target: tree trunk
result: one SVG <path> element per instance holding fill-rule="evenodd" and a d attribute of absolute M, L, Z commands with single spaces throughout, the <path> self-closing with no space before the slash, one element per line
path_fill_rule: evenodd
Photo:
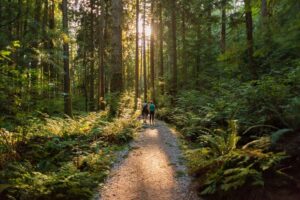
<path fill-rule="evenodd" d="M 138 99 L 139 95 L 139 9 L 139 0 L 136 0 L 136 44 L 135 67 L 135 108 L 137 108 Z"/>
<path fill-rule="evenodd" d="M 87 24 L 86 20 L 87 20 L 85 15 L 83 15 L 83 45 L 83 58 L 84 74 L 83 87 L 84 91 L 85 103 L 85 111 L 88 112 L 89 97 L 88 96 L 88 80 L 87 63 L 87 51 L 86 46 L 87 32 Z"/>
<path fill-rule="evenodd" d="M 51 3 L 49 15 L 49 28 L 52 33 L 55 29 L 55 0 L 51 0 Z M 56 84 L 58 83 L 55 83 L 55 79 L 57 72 L 55 69 L 54 64 L 53 66 L 52 61 L 49 65 L 49 73 L 50 78 L 49 79 L 53 86 L 53 97 L 55 96 Z M 49 38 L 49 53 L 52 60 L 54 59 L 54 45 L 53 38 Z"/>
<path fill-rule="evenodd" d="M 154 103 L 155 101 L 155 81 L 155 72 L 154 54 L 154 21 L 154 1 L 152 0 L 151 5 L 151 28 L 150 43 L 150 69 L 151 77 L 151 81 L 152 99 Z"/>
<path fill-rule="evenodd" d="M 176 10 L 176 4 L 175 0 L 171 0 L 171 31 L 172 35 L 171 42 L 171 48 L 172 54 L 171 52 L 172 68 L 172 90 L 171 92 L 173 95 L 175 97 L 177 93 L 177 47 L 176 38 L 177 40 L 176 31 Z"/>
<path fill-rule="evenodd" d="M 105 8 L 103 2 L 101 5 L 101 15 L 99 19 L 99 57 L 100 61 L 99 59 L 98 78 L 98 110 L 103 110 L 105 109 L 104 100 L 104 26 L 104 18 Z"/>
<path fill-rule="evenodd" d="M 64 41 L 63 46 L 63 52 L 64 72 L 64 108 L 65 114 L 69 116 L 70 117 L 72 117 L 72 104 L 71 95 L 70 80 L 69 61 L 69 46 L 68 41 Z M 63 0 L 62 3 L 62 11 L 63 16 L 62 18 L 63 30 L 67 36 L 68 34 L 68 4 L 67 0 Z"/>
<path fill-rule="evenodd" d="M 221 4 L 221 11 L 222 15 L 221 24 L 221 52 L 224 53 L 226 52 L 226 0 L 223 0 Z"/>
<path fill-rule="evenodd" d="M 147 69 L 146 62 L 147 64 L 146 55 L 146 37 L 145 33 L 146 19 L 145 21 L 146 15 L 146 1 L 144 0 L 143 7 L 143 46 L 142 44 L 143 48 L 143 67 L 144 83 L 144 101 L 147 101 L 148 98 L 147 93 Z"/>
<path fill-rule="evenodd" d="M 123 87 L 122 70 L 122 31 L 121 27 L 122 23 L 122 15 L 123 9 L 122 4 L 122 0 L 112 0 L 112 17 L 113 15 L 112 24 L 112 70 L 111 87 L 111 91 L 114 92 L 119 93 L 121 92 Z"/>
<path fill-rule="evenodd" d="M 254 65 L 253 52 L 253 26 L 252 15 L 251 4 L 251 0 L 244 0 L 245 8 L 245 19 L 247 38 L 247 46 L 248 60 L 249 64 L 248 62 L 249 69 L 252 75 L 252 78 L 256 80 L 257 76 L 256 70 Z"/>
<path fill-rule="evenodd" d="M 183 77 L 182 75 L 183 79 L 183 85 L 186 85 L 187 81 L 187 61 L 186 44 L 186 17 L 185 10 L 186 9 L 182 8 L 182 54 L 181 52 L 182 60 L 182 69 Z"/>
<path fill-rule="evenodd" d="M 90 16 L 91 24 L 90 31 L 90 35 L 91 47 L 90 45 L 91 51 L 90 69 L 90 102 L 89 109 L 90 111 L 94 111 L 95 109 L 95 103 L 94 98 L 95 94 L 94 89 L 95 86 L 94 81 L 95 77 L 94 72 L 94 36 L 94 6 L 95 4 L 94 0 L 90 0 L 90 7 L 91 11 Z"/>
<path fill-rule="evenodd" d="M 35 37 L 32 42 L 32 49 L 38 49 L 38 45 L 40 37 L 39 35 L 41 20 L 41 13 L 42 3 L 40 0 L 36 0 L 35 2 L 34 15 L 34 20 L 35 26 L 32 27 L 30 31 L 33 31 L 31 32 L 35 33 Z M 31 94 L 32 100 L 38 96 L 38 92 L 36 88 L 34 86 L 38 84 L 38 54 L 33 50 L 32 53 L 31 69 L 33 69 L 33 73 L 30 74 L 31 79 L 30 82 L 31 80 L 30 86 L 31 84 Z"/>
<path fill-rule="evenodd" d="M 47 32 L 49 13 L 49 4 L 48 0 L 44 0 L 43 20 L 42 26 L 43 36 L 43 40 L 45 49 L 49 50 L 50 44 L 49 38 Z M 43 72 L 42 77 L 43 75 L 46 80 L 42 81 L 47 85 L 47 91 L 42 91 L 44 92 L 44 96 L 47 96 L 49 99 L 51 93 L 49 83 L 50 83 L 50 79 L 49 62 L 42 61 Z"/>
<path fill-rule="evenodd" d="M 164 76 L 164 62 L 163 47 L 164 49 L 163 42 L 163 32 L 164 28 L 163 23 L 162 8 L 162 4 L 160 1 L 159 6 L 159 47 L 160 63 L 160 81 L 162 82 L 161 85 L 160 90 L 161 88 L 161 94 L 164 94 Z"/>
<path fill-rule="evenodd" d="M 264 19 L 268 17 L 268 11 L 267 4 L 267 0 L 261 0 L 261 15 L 263 18 Z"/>

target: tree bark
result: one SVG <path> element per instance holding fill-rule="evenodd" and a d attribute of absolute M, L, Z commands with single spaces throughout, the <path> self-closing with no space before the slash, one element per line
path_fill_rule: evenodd
<path fill-rule="evenodd" d="M 251 0 L 244 0 L 245 8 L 245 22 L 246 26 L 247 42 L 247 43 L 248 63 L 249 69 L 252 75 L 252 78 L 256 80 L 257 76 L 256 70 L 254 65 L 253 52 L 254 51 L 253 48 L 254 41 L 253 40 L 253 26 L 252 15 L 251 4 Z"/>
<path fill-rule="evenodd" d="M 51 4 L 49 14 L 49 28 L 51 31 L 52 33 L 55 29 L 55 0 L 51 0 Z M 56 89 L 55 83 L 55 79 L 57 72 L 55 69 L 54 64 L 53 66 L 52 61 L 49 65 L 49 73 L 50 79 L 49 77 L 50 82 L 54 85 L 51 87 L 54 87 L 53 92 L 53 96 L 55 96 L 55 87 Z M 52 38 L 49 38 L 49 53 L 52 60 L 54 59 L 54 43 Z"/>
<path fill-rule="evenodd" d="M 176 96 L 177 92 L 177 45 L 176 38 L 177 40 L 176 31 L 177 31 L 176 24 L 176 4 L 175 0 L 171 0 L 171 31 L 172 35 L 171 42 L 172 47 L 171 51 L 172 51 L 171 55 L 172 65 L 172 89 L 171 94 L 172 92 L 173 96 Z"/>
<path fill-rule="evenodd" d="M 221 5 L 221 11 L 222 15 L 221 24 L 221 52 L 224 53 L 226 52 L 226 5 L 227 1 L 226 0 L 222 0 Z"/>
<path fill-rule="evenodd" d="M 137 108 L 138 99 L 139 95 L 139 11 L 140 13 L 139 4 L 139 0 L 136 0 L 136 49 L 135 54 L 136 52 L 135 59 L 135 108 Z"/>
<path fill-rule="evenodd" d="M 163 22 L 162 10 L 163 12 L 162 6 L 162 2 L 160 2 L 159 5 L 159 46 L 160 64 L 160 77 L 161 85 L 160 90 L 161 88 L 161 94 L 164 94 L 164 76 L 164 62 L 163 47 L 164 49 L 163 42 L 163 33 L 164 29 Z"/>
<path fill-rule="evenodd" d="M 69 46 L 68 41 L 64 41 L 63 46 L 63 52 L 64 72 L 64 113 L 70 117 L 72 117 L 72 101 L 71 96 L 70 79 L 69 60 Z M 63 29 L 64 33 L 68 36 L 68 2 L 67 0 L 63 0 L 62 3 L 62 12 L 63 16 L 62 19 Z"/>
<path fill-rule="evenodd" d="M 187 80 L 187 62 L 186 45 L 186 15 L 185 10 L 186 9 L 182 8 L 182 54 L 181 52 L 182 60 L 182 65 L 183 81 L 183 85 L 185 85 Z"/>
<path fill-rule="evenodd" d="M 90 111 L 94 111 L 95 109 L 95 103 L 94 98 L 95 94 L 94 89 L 95 86 L 94 81 L 95 77 L 94 57 L 94 20 L 94 8 L 95 4 L 94 0 L 90 0 L 90 10 L 91 8 L 90 18 L 91 28 L 90 26 L 91 47 L 90 45 L 91 51 L 90 69 L 90 87 L 89 96 L 90 94 L 89 109 Z"/>
<path fill-rule="evenodd" d="M 150 69 L 151 77 L 151 81 L 152 99 L 154 103 L 155 101 L 155 94 L 156 96 L 155 89 L 155 71 L 154 54 L 154 21 L 154 1 L 152 0 L 151 5 L 151 27 L 150 44 Z"/>
<path fill-rule="evenodd" d="M 119 93 L 121 92 L 123 88 L 122 67 L 122 31 L 121 27 L 122 23 L 122 15 L 123 9 L 122 4 L 122 0 L 112 0 L 112 17 L 113 15 L 112 24 L 112 67 L 111 90 L 113 92 Z"/>
<path fill-rule="evenodd" d="M 146 19 L 146 1 L 144 0 L 143 7 L 143 46 L 142 44 L 143 48 L 143 67 L 144 83 L 144 101 L 147 101 L 148 97 L 147 94 L 148 90 L 147 85 L 147 68 L 146 63 L 147 65 L 146 54 L 146 36 L 145 31 L 146 21 L 145 17 Z"/>
<path fill-rule="evenodd" d="M 98 110 L 103 110 L 105 109 L 104 100 L 104 93 L 105 95 L 104 86 L 104 41 L 104 19 L 105 7 L 103 3 L 101 5 L 101 15 L 99 18 L 99 25 L 98 29 L 99 33 L 99 48 L 98 46 L 99 52 L 99 59 L 98 78 Z"/>
<path fill-rule="evenodd" d="M 268 13 L 267 0 L 261 0 L 261 15 L 263 18 L 264 19 L 268 17 Z"/>

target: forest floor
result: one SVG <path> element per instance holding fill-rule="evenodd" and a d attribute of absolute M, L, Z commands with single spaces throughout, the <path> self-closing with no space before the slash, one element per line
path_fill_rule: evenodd
<path fill-rule="evenodd" d="M 99 200 L 113 200 L 117 199 L 124 200 L 194 200 L 199 199 L 191 186 L 191 179 L 187 174 L 187 168 L 183 165 L 184 161 L 182 155 L 175 132 L 169 129 L 164 122 L 157 121 L 155 125 L 151 126 L 146 124 L 136 139 L 131 146 L 132 149 L 126 158 L 116 164 L 113 169 L 108 179 L 100 191 Z"/>

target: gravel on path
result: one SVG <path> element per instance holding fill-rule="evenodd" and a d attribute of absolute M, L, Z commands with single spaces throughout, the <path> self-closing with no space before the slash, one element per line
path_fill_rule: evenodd
<path fill-rule="evenodd" d="M 187 174 L 187 172 L 177 140 L 176 133 L 168 128 L 164 122 L 159 121 L 153 126 L 146 125 L 132 145 L 132 149 L 129 153 L 127 158 L 117 164 L 113 169 L 108 179 L 100 191 L 99 199 L 102 200 L 195 200 L 199 199 L 196 194 L 191 188 L 191 179 Z"/>

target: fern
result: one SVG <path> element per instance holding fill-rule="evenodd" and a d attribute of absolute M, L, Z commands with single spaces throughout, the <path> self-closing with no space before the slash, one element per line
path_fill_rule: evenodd
<path fill-rule="evenodd" d="M 199 148 L 193 150 L 187 151 L 186 156 L 189 162 L 190 168 L 190 172 L 201 178 L 200 186 L 202 190 L 201 194 L 205 195 L 209 194 L 213 194 L 219 191 L 223 191 L 225 192 L 238 189 L 246 184 L 254 186 L 258 186 L 262 187 L 264 185 L 263 174 L 267 171 L 274 170 L 278 163 L 287 157 L 285 153 L 280 153 L 268 152 L 271 142 L 271 138 L 266 136 L 257 139 L 248 143 L 240 148 L 237 145 L 240 138 L 238 135 L 237 121 L 229 121 L 229 128 L 225 131 L 220 129 L 216 130 L 214 134 L 207 134 L 199 136 L 198 140 L 202 146 Z"/>

